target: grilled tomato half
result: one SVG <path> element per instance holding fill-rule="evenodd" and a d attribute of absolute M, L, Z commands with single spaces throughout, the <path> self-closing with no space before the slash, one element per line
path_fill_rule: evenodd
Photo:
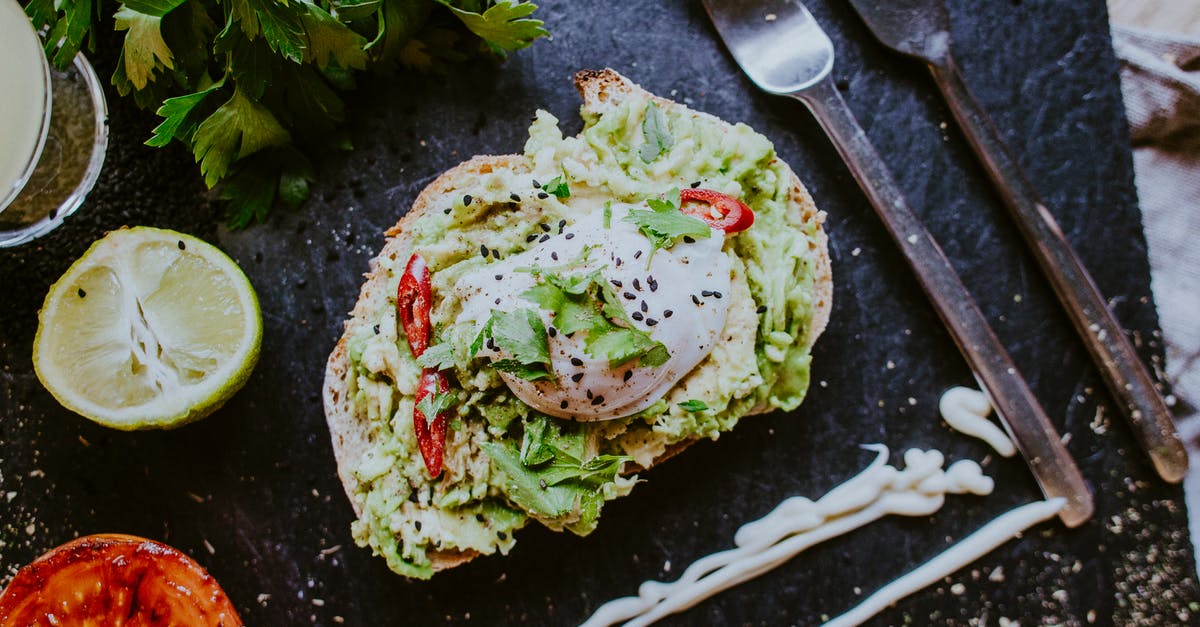
<path fill-rule="evenodd" d="M 87 626 L 97 625 L 150 627 L 155 626 L 237 627 L 243 624 L 229 599 L 214 578 L 187 555 L 167 545 L 134 536 L 115 534 L 102 534 L 82 537 L 57 547 L 21 569 L 0 596 L 0 627 Z"/>

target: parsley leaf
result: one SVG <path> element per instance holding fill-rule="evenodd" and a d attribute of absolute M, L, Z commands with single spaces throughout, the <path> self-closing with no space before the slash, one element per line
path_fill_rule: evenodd
<path fill-rule="evenodd" d="M 612 201 L 610 200 L 605 202 L 603 213 L 603 224 L 604 228 L 608 229 L 611 225 L 612 209 Z"/>
<path fill-rule="evenodd" d="M 652 162 L 674 145 L 674 140 L 669 130 L 666 117 L 653 101 L 650 101 L 645 111 L 642 127 L 644 142 L 639 151 L 640 158 L 647 163 Z"/>
<path fill-rule="evenodd" d="M 429 421 L 434 420 L 437 415 L 451 409 L 457 403 L 458 399 L 457 394 L 453 392 L 438 392 L 440 393 L 426 395 L 420 402 L 416 404 L 416 409 Z"/>
<path fill-rule="evenodd" d="M 210 188 L 225 176 L 234 160 L 243 158 L 264 148 L 290 142 L 290 136 L 266 107 L 242 94 L 241 90 L 235 89 L 233 96 L 197 127 L 193 140 L 193 153 Z"/>
<path fill-rule="evenodd" d="M 494 311 L 471 345 L 472 358 L 486 342 L 486 338 L 491 338 L 500 350 L 511 355 L 511 357 L 492 361 L 492 367 L 527 380 L 553 379 L 547 334 L 544 325 L 534 310 L 525 308 L 510 312 Z"/>
<path fill-rule="evenodd" d="M 124 4 L 115 14 L 115 29 L 119 31 L 127 31 L 123 44 L 121 59 L 125 71 L 125 75 L 135 88 L 139 90 L 144 89 L 156 71 L 174 68 L 172 53 L 165 42 L 161 30 L 161 16 L 138 12 Z"/>
<path fill-rule="evenodd" d="M 637 226 L 640 231 L 649 239 L 652 245 L 651 257 L 656 250 L 673 247 L 682 237 L 705 238 L 712 236 L 710 228 L 703 220 L 681 213 L 676 203 L 670 200 L 650 198 L 646 202 L 650 210 L 635 209 L 630 211 L 623 220 Z M 667 193 L 667 198 L 678 198 L 679 190 L 672 190 Z"/>
<path fill-rule="evenodd" d="M 689 412 L 698 412 L 707 410 L 709 408 L 705 402 L 695 399 L 691 399 L 684 402 L 678 403 L 678 406 Z"/>
<path fill-rule="evenodd" d="M 417 364 L 424 368 L 434 368 L 438 370 L 446 370 L 455 367 L 455 361 L 453 348 L 451 344 L 443 342 L 428 347 L 416 360 Z"/>
<path fill-rule="evenodd" d="M 494 4 L 481 12 L 468 10 L 459 7 L 451 0 L 436 0 L 441 4 L 447 7 L 470 31 L 479 36 L 494 53 L 504 57 L 507 52 L 529 47 L 537 38 L 550 35 L 543 27 L 544 22 L 529 17 L 538 6 L 530 2 L 520 2 L 513 0 L 496 0 Z"/>
<path fill-rule="evenodd" d="M 558 176 L 544 184 L 542 188 L 545 192 L 553 195 L 560 199 L 564 199 L 570 197 L 570 190 L 567 182 L 564 176 Z"/>

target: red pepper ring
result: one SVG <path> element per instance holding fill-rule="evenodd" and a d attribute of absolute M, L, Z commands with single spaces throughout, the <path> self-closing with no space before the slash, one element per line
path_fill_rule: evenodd
<path fill-rule="evenodd" d="M 711 226 L 722 230 L 727 233 L 736 233 L 750 228 L 754 221 L 754 213 L 747 205 L 732 197 L 710 189 L 686 188 L 680 191 L 680 210 L 684 213 L 702 219 Z"/>
<path fill-rule="evenodd" d="M 414 431 L 420 452 L 430 477 L 435 478 L 442 473 L 447 424 L 447 412 L 440 412 L 430 421 L 414 404 L 413 417 Z M 449 392 L 449 381 L 442 372 L 431 368 L 425 368 L 422 372 L 415 398 L 417 404 L 431 394 Z"/>
<path fill-rule="evenodd" d="M 397 294 L 397 311 L 412 354 L 417 358 L 428 348 L 431 334 L 430 311 L 432 303 L 431 286 L 431 276 L 425 260 L 418 254 L 414 253 L 410 258 L 400 279 Z"/>

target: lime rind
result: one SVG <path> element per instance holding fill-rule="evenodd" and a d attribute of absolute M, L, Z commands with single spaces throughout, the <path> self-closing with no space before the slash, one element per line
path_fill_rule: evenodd
<path fill-rule="evenodd" d="M 49 290 L 39 315 L 39 327 L 34 342 L 34 368 L 41 382 L 63 406 L 102 425 L 124 430 L 177 427 L 207 416 L 224 404 L 244 385 L 256 365 L 261 346 L 261 313 L 254 289 L 237 264 L 219 249 L 193 236 L 163 229 L 136 227 L 114 231 L 92 245 Z"/>

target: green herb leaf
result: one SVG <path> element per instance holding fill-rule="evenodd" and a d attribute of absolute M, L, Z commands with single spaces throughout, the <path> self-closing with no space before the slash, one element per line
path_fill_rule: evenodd
<path fill-rule="evenodd" d="M 342 68 L 365 69 L 368 61 L 368 55 L 365 49 L 367 40 L 315 4 L 301 4 L 308 9 L 301 17 L 301 23 L 308 38 L 307 45 L 304 52 L 306 62 L 315 62 L 319 68 L 324 69 L 334 63 Z"/>
<path fill-rule="evenodd" d="M 703 220 L 681 213 L 674 202 L 652 198 L 646 201 L 651 210 L 632 209 L 625 217 L 625 221 L 635 225 L 650 241 L 653 247 L 652 254 L 659 249 L 672 248 L 682 237 L 689 236 L 696 239 L 711 237 L 711 229 Z M 678 189 L 667 193 L 668 198 L 678 197 Z"/>
<path fill-rule="evenodd" d="M 612 201 L 610 200 L 605 202 L 604 208 L 603 219 L 603 224 L 604 228 L 608 229 L 611 225 L 612 209 Z"/>
<path fill-rule="evenodd" d="M 542 188 L 545 192 L 553 195 L 560 199 L 564 199 L 570 197 L 570 191 L 569 186 L 564 176 L 558 176 L 544 184 Z"/>
<path fill-rule="evenodd" d="M 455 364 L 454 352 L 451 344 L 443 342 L 428 347 L 416 360 L 417 364 L 424 368 L 434 368 L 438 370 L 445 370 L 453 368 Z"/>
<path fill-rule="evenodd" d="M 420 402 L 416 404 L 416 408 L 425 417 L 427 421 L 432 421 L 440 414 L 452 408 L 458 401 L 456 393 L 450 392 L 440 393 L 430 394 L 424 397 Z"/>
<path fill-rule="evenodd" d="M 678 406 L 689 412 L 698 412 L 707 410 L 709 408 L 705 402 L 695 399 L 691 399 L 684 402 L 678 403 Z"/>
<path fill-rule="evenodd" d="M 543 21 L 528 17 L 538 8 L 534 3 L 511 0 L 495 0 L 494 4 L 481 12 L 462 9 L 451 0 L 436 0 L 447 7 L 470 30 L 481 38 L 497 55 L 504 56 L 508 52 L 528 47 L 537 39 L 549 35 L 548 31 L 543 28 Z"/>
<path fill-rule="evenodd" d="M 549 379 L 553 377 L 546 330 L 541 320 L 533 309 L 519 309 L 512 312 L 493 311 L 491 316 L 471 346 L 471 356 L 475 355 L 490 336 L 501 351 L 508 353 L 512 357 L 492 361 L 492 367 L 528 380 L 538 380 Z"/>
<path fill-rule="evenodd" d="M 125 75 L 136 89 L 143 89 L 151 79 L 155 72 L 174 68 L 173 55 L 164 40 L 160 29 L 161 23 L 161 15 L 150 15 L 133 10 L 126 4 L 115 13 L 115 29 L 119 31 L 127 31 L 123 43 L 121 58 L 125 71 Z"/>
<path fill-rule="evenodd" d="M 235 90 L 233 96 L 195 129 L 193 151 L 196 161 L 200 163 L 206 184 L 211 188 L 226 174 L 235 159 L 243 158 L 264 148 L 290 142 L 290 136 L 266 107 L 244 96 L 240 90 Z"/>
<path fill-rule="evenodd" d="M 148 146 L 161 147 L 166 145 L 173 139 L 178 139 L 186 143 L 190 143 L 196 129 L 199 125 L 202 118 L 193 114 L 199 105 L 211 94 L 223 86 L 223 81 L 215 84 L 204 90 L 191 94 L 167 99 L 157 111 L 158 115 L 166 118 L 153 130 L 153 136 L 145 142 Z"/>
<path fill-rule="evenodd" d="M 640 158 L 647 163 L 652 162 L 674 145 L 674 141 L 668 127 L 668 123 L 665 116 L 652 100 L 646 108 L 642 126 L 644 142 L 639 151 Z"/>

